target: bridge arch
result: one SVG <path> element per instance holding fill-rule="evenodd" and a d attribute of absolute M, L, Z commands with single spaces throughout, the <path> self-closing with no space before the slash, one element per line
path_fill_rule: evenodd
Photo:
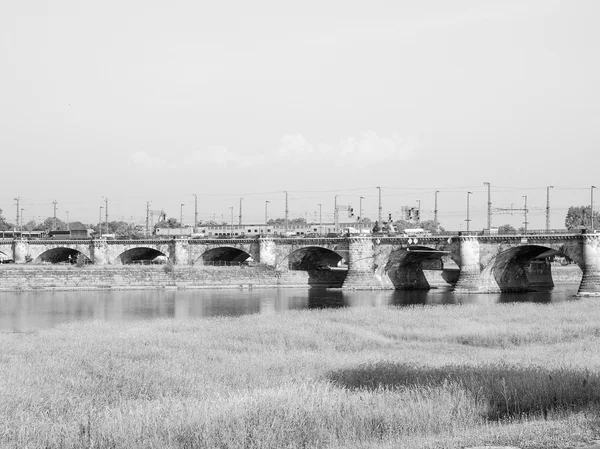
<path fill-rule="evenodd" d="M 80 255 L 84 257 L 85 263 L 92 263 L 90 256 L 74 248 L 62 247 L 56 247 L 47 250 L 38 255 L 33 261 L 34 264 L 45 263 L 50 263 L 54 264 L 61 263 L 75 263 Z"/>
<path fill-rule="evenodd" d="M 251 254 L 239 248 L 224 246 L 222 247 L 213 248 L 204 252 L 194 263 L 204 265 L 239 265 L 251 258 Z"/>
<path fill-rule="evenodd" d="M 498 290 L 503 292 L 520 291 L 546 291 L 552 289 L 554 285 L 552 278 L 549 258 L 556 255 L 564 255 L 562 249 L 551 248 L 543 245 L 528 244 L 509 248 L 497 254 L 483 267 L 482 276 L 483 284 L 487 290 Z"/>
<path fill-rule="evenodd" d="M 441 251 L 425 246 L 414 245 L 405 248 L 401 248 L 391 252 L 384 270 L 384 272 L 390 279 L 395 288 L 399 290 L 426 290 L 430 288 L 430 284 L 424 274 L 423 270 L 443 270 L 444 266 L 443 258 L 446 254 L 446 251 Z"/>
<path fill-rule="evenodd" d="M 306 271 L 326 269 L 333 267 L 338 267 L 343 258 L 339 253 L 331 249 L 315 246 L 308 246 L 297 249 L 288 255 L 288 268 L 292 270 L 301 270 Z"/>
<path fill-rule="evenodd" d="M 168 256 L 156 249 L 148 247 L 135 247 L 127 250 L 118 255 L 115 260 L 115 264 L 139 264 L 162 263 L 166 262 L 168 260 Z"/>

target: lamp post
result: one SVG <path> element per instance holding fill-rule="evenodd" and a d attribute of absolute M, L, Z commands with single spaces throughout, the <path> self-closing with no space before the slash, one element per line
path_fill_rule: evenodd
<path fill-rule="evenodd" d="M 439 191 L 436 190 L 434 196 L 434 226 L 435 232 L 438 232 L 438 195 Z"/>
<path fill-rule="evenodd" d="M 180 236 L 182 236 L 183 230 L 183 209 L 184 205 L 182 202 L 180 205 Z"/>
<path fill-rule="evenodd" d="M 265 226 L 267 226 L 268 222 L 268 204 L 271 202 L 267 200 L 266 202 L 265 200 Z M 266 227 L 265 229 L 265 234 L 266 232 Z"/>
<path fill-rule="evenodd" d="M 244 199 L 245 198 L 240 198 L 239 203 L 239 226 L 242 226 L 242 202 Z"/>
<path fill-rule="evenodd" d="M 487 185 L 488 193 L 487 214 L 487 226 L 488 230 L 491 229 L 492 224 L 492 220 L 491 199 L 491 185 L 489 182 L 485 182 L 482 184 Z"/>
<path fill-rule="evenodd" d="M 322 233 L 322 204 L 320 203 L 318 204 L 319 208 L 319 235 L 323 234 Z"/>
<path fill-rule="evenodd" d="M 67 231 L 70 231 L 69 215 L 69 211 L 66 211 L 66 218 L 67 224 L 66 222 L 67 227 Z"/>
<path fill-rule="evenodd" d="M 466 230 L 468 233 L 470 226 L 470 203 L 469 205 L 470 196 L 472 193 L 473 192 L 469 191 L 467 193 L 467 217 L 465 221 L 466 221 Z"/>
<path fill-rule="evenodd" d="M 421 200 L 416 200 L 418 204 L 418 210 L 417 219 L 417 223 L 420 223 L 421 214 L 420 216 L 421 208 Z"/>
<path fill-rule="evenodd" d="M 555 187 L 553 186 L 548 186 L 547 189 L 547 195 L 546 214 L 546 231 L 550 231 L 550 189 Z"/>
<path fill-rule="evenodd" d="M 228 207 L 230 208 L 231 222 L 231 236 L 233 239 L 233 228 L 234 224 L 233 219 L 234 207 L 232 206 Z"/>
<path fill-rule="evenodd" d="M 524 201 L 524 232 L 526 235 L 527 231 L 528 224 L 527 215 L 528 211 L 527 206 L 527 195 L 523 195 Z"/>
<path fill-rule="evenodd" d="M 592 234 L 594 231 L 594 206 L 593 193 L 596 186 L 591 186 L 591 228 Z"/>
<path fill-rule="evenodd" d="M 362 210 L 362 200 L 365 198 L 361 196 L 359 200 L 359 230 L 362 235 L 362 223 L 363 219 Z"/>
<path fill-rule="evenodd" d="M 102 237 L 102 214 L 103 206 L 100 206 L 99 209 L 99 237 Z"/>
<path fill-rule="evenodd" d="M 23 222 L 24 218 L 23 215 L 23 211 L 26 209 L 22 208 L 21 209 L 21 215 L 20 220 L 21 218 L 20 225 L 20 229 L 22 235 L 23 232 Z"/>

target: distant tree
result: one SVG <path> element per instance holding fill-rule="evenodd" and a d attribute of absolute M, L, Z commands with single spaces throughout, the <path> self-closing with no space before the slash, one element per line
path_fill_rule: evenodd
<path fill-rule="evenodd" d="M 174 218 L 168 218 L 168 219 L 160 221 L 159 222 L 155 224 L 154 228 L 180 228 L 182 227 L 180 223 Z"/>
<path fill-rule="evenodd" d="M 283 218 L 278 218 L 276 219 L 269 219 L 267 222 L 268 225 L 273 226 L 284 226 L 285 224 L 285 219 Z"/>
<path fill-rule="evenodd" d="M 498 234 L 514 234 L 516 233 L 516 229 L 512 225 L 508 224 L 505 224 L 498 227 Z"/>
<path fill-rule="evenodd" d="M 584 228 L 591 229 L 591 206 L 571 206 L 568 210 L 565 220 L 565 227 L 570 230 L 575 229 Z M 594 228 L 600 228 L 600 214 L 598 211 L 594 211 Z"/>
<path fill-rule="evenodd" d="M 93 226 L 91 225 L 86 225 L 79 221 L 73 221 L 69 222 L 69 229 L 74 230 L 82 230 L 89 229 Z"/>
<path fill-rule="evenodd" d="M 52 217 L 48 217 L 41 223 L 37 223 L 33 230 L 41 231 L 64 230 L 66 230 L 66 223 L 62 222 L 60 219 Z"/>
<path fill-rule="evenodd" d="M 3 215 L 3 212 L 1 208 L 0 210 L 0 231 L 3 231 L 10 230 L 14 229 L 14 224 L 8 222 Z"/>
<path fill-rule="evenodd" d="M 427 221 L 423 221 L 419 224 L 421 228 L 432 233 L 444 233 L 446 230 L 438 223 L 436 228 L 436 224 L 434 220 L 425 220 Z"/>

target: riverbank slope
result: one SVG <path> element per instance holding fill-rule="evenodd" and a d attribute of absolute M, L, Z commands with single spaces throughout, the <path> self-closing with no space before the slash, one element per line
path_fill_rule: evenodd
<path fill-rule="evenodd" d="M 72 324 L 32 333 L 0 333 L 0 398 L 0 447 L 93 448 L 270 448 L 293 447 L 318 448 L 460 448 L 484 445 L 563 448 L 597 439 L 600 432 L 600 324 L 600 300 L 576 299 L 556 304 L 526 304 L 396 307 L 301 311 L 227 318 Z"/>

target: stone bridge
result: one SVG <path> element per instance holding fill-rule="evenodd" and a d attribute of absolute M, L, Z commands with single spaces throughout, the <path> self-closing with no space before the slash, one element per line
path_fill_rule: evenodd
<path fill-rule="evenodd" d="M 176 265 L 229 265 L 250 262 L 261 263 L 279 270 L 308 270 L 313 285 L 359 289 L 381 288 L 410 289 L 429 289 L 429 284 L 423 270 L 440 270 L 443 278 L 459 292 L 498 292 L 548 289 L 553 286 L 549 257 L 556 255 L 566 257 L 578 265 L 583 272 L 579 295 L 600 295 L 600 234 L 547 235 L 485 236 L 462 235 L 458 236 L 437 236 L 421 238 L 386 237 L 291 238 L 214 239 L 84 240 L 0 240 L 0 256 L 11 258 L 17 263 L 50 263 L 73 262 L 80 256 L 90 263 L 105 265 L 148 263 L 160 256 Z"/>

